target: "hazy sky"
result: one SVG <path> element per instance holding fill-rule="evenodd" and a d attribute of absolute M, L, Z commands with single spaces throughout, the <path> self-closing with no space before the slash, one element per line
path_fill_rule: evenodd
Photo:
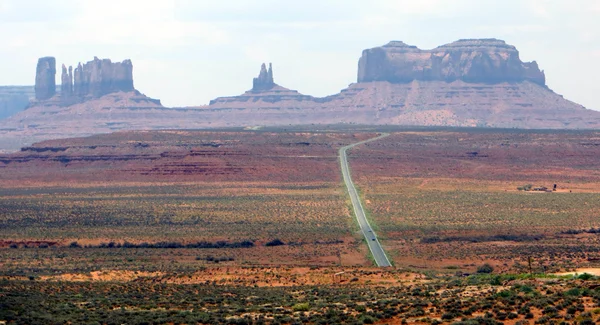
<path fill-rule="evenodd" d="M 262 62 L 273 62 L 275 79 L 278 84 L 314 96 L 334 94 L 356 80 L 357 64 L 362 50 L 382 45 L 391 40 L 400 40 L 426 50 L 462 38 L 500 38 L 517 47 L 524 61 L 536 60 L 545 71 L 549 87 L 558 93 L 589 108 L 600 110 L 600 0 L 510 0 L 496 1 L 474 0 L 253 0 L 23 0 L 0 0 L 0 85 L 33 84 L 37 59 L 42 56 L 56 56 L 58 64 L 76 65 L 80 61 L 89 61 L 95 56 L 119 61 L 130 58 L 134 65 L 134 82 L 137 89 L 152 97 L 161 99 L 166 106 L 203 105 L 215 97 L 237 95 L 250 88 Z"/>

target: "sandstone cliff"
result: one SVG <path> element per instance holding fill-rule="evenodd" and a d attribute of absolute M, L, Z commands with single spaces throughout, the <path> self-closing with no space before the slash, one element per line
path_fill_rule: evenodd
<path fill-rule="evenodd" d="M 113 63 L 110 59 L 99 60 L 96 56 L 93 61 L 90 61 L 84 64 L 79 63 L 78 67 L 74 69 L 73 80 L 73 91 L 75 96 L 82 97 L 89 96 L 98 98 L 104 95 L 120 91 L 127 92 L 134 90 L 133 81 L 133 69 L 132 62 L 128 60 Z"/>
<path fill-rule="evenodd" d="M 474 127 L 529 128 L 600 128 L 600 112 L 589 110 L 560 96 L 546 87 L 544 74 L 535 62 L 522 62 L 515 47 L 495 38 L 475 40 L 461 40 L 429 50 L 422 50 L 395 40 L 382 47 L 365 50 L 359 62 L 358 83 L 352 84 L 338 94 L 322 98 L 303 95 L 276 85 L 267 90 L 261 89 L 261 85 L 268 83 L 269 72 L 264 64 L 258 78 L 254 78 L 254 89 L 239 96 L 217 98 L 202 110 L 202 118 L 212 126 L 307 124 L 313 123 L 328 124 L 342 123 Z"/>
<path fill-rule="evenodd" d="M 407 83 L 414 80 L 427 81 L 443 81 L 450 82 L 458 80 L 470 83 L 478 83 L 493 84 L 505 82 L 516 82 L 529 81 L 545 87 L 545 75 L 538 67 L 536 62 L 522 62 L 519 57 L 519 53 L 515 47 L 497 39 L 464 39 L 429 50 L 422 50 L 399 41 L 393 41 L 381 47 L 364 50 L 359 61 L 358 82 L 388 81 L 394 83 Z"/>
<path fill-rule="evenodd" d="M 56 96 L 56 86 L 55 82 L 56 68 L 56 60 L 52 57 L 45 57 L 38 60 L 35 86 L 36 100 L 32 105 L 51 106 L 69 106 L 105 96 L 109 94 L 120 92 L 133 92 L 137 96 L 142 95 L 133 87 L 133 65 L 129 59 L 122 62 L 113 62 L 109 59 L 100 59 L 96 58 L 84 64 L 79 63 L 75 69 L 71 66 L 62 65 L 60 96 Z M 147 99 L 156 103 L 157 100 Z"/>
<path fill-rule="evenodd" d="M 38 100 L 45 100 L 51 98 L 55 95 L 56 89 L 56 84 L 55 80 L 56 76 L 56 61 L 54 57 L 43 57 L 38 60 L 36 71 L 35 90 L 35 98 Z"/>
<path fill-rule="evenodd" d="M 61 84 L 61 97 L 72 97 L 73 95 L 73 72 L 72 67 L 69 67 L 68 72 L 66 67 L 63 63 L 62 67 Z"/>
<path fill-rule="evenodd" d="M 252 91 L 256 92 L 268 90 L 272 88 L 276 85 L 274 82 L 272 66 L 270 62 L 268 72 L 264 63 L 263 63 L 258 77 L 253 79 L 253 86 Z"/>
<path fill-rule="evenodd" d="M 159 100 L 147 97 L 133 88 L 132 65 L 130 60 L 114 63 L 107 59 L 101 60 L 97 58 L 84 64 L 79 64 L 76 69 L 62 65 L 60 89 L 57 96 L 55 80 L 56 76 L 56 59 L 49 57 L 40 59 L 38 63 L 35 86 L 30 88 L 35 90 L 35 100 L 30 100 L 19 96 L 16 109 L 11 99 L 10 108 L 4 109 L 3 99 L 0 92 L 0 117 L 12 115 L 0 121 L 0 150 L 13 150 L 43 139 L 59 138 L 88 135 L 127 129 L 178 128 L 181 124 L 180 110 L 171 110 L 164 108 Z M 29 108 L 20 112 L 25 107 Z"/>

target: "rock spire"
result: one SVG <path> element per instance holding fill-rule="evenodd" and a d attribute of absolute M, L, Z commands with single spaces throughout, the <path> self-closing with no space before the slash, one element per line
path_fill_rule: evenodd
<path fill-rule="evenodd" d="M 56 61 L 54 57 L 43 57 L 38 60 L 36 71 L 35 88 L 35 98 L 38 100 L 46 100 L 51 98 L 55 95 L 56 91 Z"/>
<path fill-rule="evenodd" d="M 73 70 L 71 66 L 67 69 L 65 65 L 63 63 L 62 67 L 61 82 L 61 97 L 65 98 L 69 96 L 69 98 L 73 96 Z"/>
<path fill-rule="evenodd" d="M 253 86 L 252 91 L 256 92 L 259 91 L 263 91 L 271 89 L 275 86 L 273 75 L 272 63 L 269 63 L 269 67 L 267 71 L 265 63 L 263 63 L 258 77 L 253 79 Z"/>

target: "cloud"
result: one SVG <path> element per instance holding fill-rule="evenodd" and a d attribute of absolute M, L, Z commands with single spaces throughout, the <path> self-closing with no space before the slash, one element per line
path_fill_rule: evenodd
<path fill-rule="evenodd" d="M 375 0 L 371 3 L 373 5 L 389 15 L 421 15 L 426 16 L 433 15 L 437 16 L 442 15 L 454 15 L 463 1 L 427 0 L 421 0 L 417 1 L 409 0 Z"/>
<path fill-rule="evenodd" d="M 197 21 L 187 22 L 175 20 L 175 12 L 176 4 L 174 0 L 152 1 L 131 0 L 127 1 L 106 0 L 96 1 L 79 1 L 79 14 L 71 25 L 80 27 L 70 36 L 76 41 L 117 45 L 128 43 L 156 46 L 183 46 L 192 42 L 204 42 L 208 44 L 220 44 L 228 41 L 227 32 L 215 25 L 207 22 Z M 118 8 L 118 10 L 106 10 L 106 8 Z"/>
<path fill-rule="evenodd" d="M 0 22 L 8 23 L 9 22 L 59 22 L 65 20 L 69 20 L 76 15 L 75 0 L 55 0 L 51 1 L 31 0 L 23 0 L 19 1 L 13 0 L 0 0 Z"/>
<path fill-rule="evenodd" d="M 547 19 L 551 19 L 553 15 L 553 13 L 551 13 L 551 2 L 546 0 L 530 0 L 525 2 L 527 5 L 531 13 L 535 16 L 539 18 Z"/>
<path fill-rule="evenodd" d="M 135 0 L 123 1 L 107 0 L 99 1 L 91 0 L 73 2 L 63 1 L 53 2 L 56 7 L 41 16 L 36 14 L 50 7 L 44 2 L 39 2 L 40 6 L 32 6 L 33 16 L 23 14 L 25 7 L 22 2 L 4 0 L 2 4 L 6 15 L 11 15 L 12 19 L 0 21 L 0 32 L 3 36 L 3 45 L 5 49 L 25 48 L 29 47 L 31 52 L 42 48 L 46 51 L 58 51 L 62 48 L 71 49 L 75 47 L 90 49 L 101 47 L 108 49 L 112 47 L 125 48 L 136 47 L 157 47 L 159 52 L 165 48 L 187 47 L 191 44 L 204 44 L 208 46 L 227 43 L 230 39 L 228 32 L 213 23 L 200 21 L 177 21 L 174 15 L 174 1 L 143 1 Z M 68 15 L 63 19 L 61 4 L 69 4 L 69 10 L 77 14 Z"/>
<path fill-rule="evenodd" d="M 547 25 L 539 24 L 524 24 L 520 25 L 504 25 L 486 26 L 482 26 L 478 27 L 479 30 L 491 33 L 499 33 L 505 35 L 517 34 L 524 33 L 534 33 L 532 34 L 539 33 L 547 32 L 552 28 Z"/>
<path fill-rule="evenodd" d="M 183 20 L 197 20 L 227 23 L 250 23 L 254 22 L 267 23 L 277 22 L 281 23 L 294 22 L 333 22 L 341 20 L 356 20 L 360 15 L 358 8 L 363 6 L 360 1 L 330 0 L 320 1 L 316 0 L 296 1 L 264 0 L 258 1 L 236 0 L 221 1 L 203 0 L 174 0 L 177 18 Z"/>

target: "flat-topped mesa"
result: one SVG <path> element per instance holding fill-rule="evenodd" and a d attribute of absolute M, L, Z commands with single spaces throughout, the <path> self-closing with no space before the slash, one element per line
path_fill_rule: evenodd
<path fill-rule="evenodd" d="M 257 92 L 264 91 L 272 89 L 275 85 L 273 75 L 272 64 L 270 63 L 267 71 L 265 63 L 263 63 L 258 77 L 253 79 L 253 86 L 252 91 Z"/>
<path fill-rule="evenodd" d="M 400 41 L 393 41 L 383 46 L 364 50 L 359 61 L 358 82 L 387 81 L 393 83 L 407 83 L 414 80 L 431 81 L 444 81 L 449 82 L 460 80 L 471 83 L 485 83 L 492 84 L 506 82 L 516 82 L 529 81 L 545 87 L 545 77 L 544 72 L 540 70 L 536 62 L 522 62 L 519 57 L 519 53 L 515 47 L 497 39 L 462 39 L 455 42 L 437 47 L 431 50 L 422 50 L 414 46 L 410 46 Z"/>
<path fill-rule="evenodd" d="M 38 60 L 36 71 L 35 88 L 35 96 L 36 100 L 46 100 L 51 98 L 55 95 L 56 91 L 56 84 L 55 80 L 56 76 L 56 61 L 54 57 L 43 57 Z"/>

